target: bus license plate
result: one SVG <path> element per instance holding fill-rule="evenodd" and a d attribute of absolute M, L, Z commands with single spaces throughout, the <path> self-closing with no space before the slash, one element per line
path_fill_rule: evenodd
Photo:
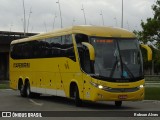
<path fill-rule="evenodd" d="M 128 96 L 126 95 L 119 95 L 118 98 L 121 99 L 127 99 Z"/>

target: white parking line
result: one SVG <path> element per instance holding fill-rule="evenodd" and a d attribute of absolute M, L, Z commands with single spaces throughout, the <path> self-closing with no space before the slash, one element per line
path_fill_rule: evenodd
<path fill-rule="evenodd" d="M 28 100 L 36 105 L 41 106 L 43 105 L 43 103 L 39 103 L 34 101 L 35 100 L 30 99 Z"/>

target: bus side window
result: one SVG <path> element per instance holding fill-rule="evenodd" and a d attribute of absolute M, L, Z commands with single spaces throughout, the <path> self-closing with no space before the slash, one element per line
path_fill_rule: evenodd
<path fill-rule="evenodd" d="M 64 35 L 66 36 L 62 36 L 62 55 L 63 57 L 67 57 L 73 60 L 73 61 L 77 60 L 75 58 L 75 54 L 72 40 L 72 36 L 70 35 Z"/>
<path fill-rule="evenodd" d="M 75 37 L 77 45 L 82 43 L 83 42 L 89 42 L 88 37 L 87 35 L 83 34 L 76 34 Z"/>
<path fill-rule="evenodd" d="M 46 49 L 47 50 L 46 57 L 60 57 L 61 55 L 61 37 L 57 37 L 53 38 L 47 38 L 46 41 L 47 44 Z"/>

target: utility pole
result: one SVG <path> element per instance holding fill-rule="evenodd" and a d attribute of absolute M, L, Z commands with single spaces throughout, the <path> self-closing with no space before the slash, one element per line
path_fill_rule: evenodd
<path fill-rule="evenodd" d="M 31 6 L 28 19 L 27 30 L 27 34 L 28 32 L 30 22 L 30 18 L 32 11 L 31 12 L 32 7 Z"/>
<path fill-rule="evenodd" d="M 61 22 L 61 28 L 63 28 L 62 21 L 61 9 L 59 0 L 56 2 L 59 6 L 59 9 Z"/>
<path fill-rule="evenodd" d="M 55 14 L 53 24 L 53 29 L 54 29 L 56 17 L 57 17 L 56 14 L 55 12 Z"/>
<path fill-rule="evenodd" d="M 82 3 L 82 9 L 81 10 L 83 11 L 85 24 L 86 26 L 86 20 L 85 11 Z"/>
<path fill-rule="evenodd" d="M 123 0 L 122 1 L 122 17 L 121 24 L 121 28 L 123 28 Z"/>
<path fill-rule="evenodd" d="M 25 15 L 26 17 L 25 12 L 25 5 L 24 0 L 23 1 L 23 6 L 24 18 L 23 22 L 24 28 L 24 36 L 26 36 L 26 19 Z"/>
<path fill-rule="evenodd" d="M 104 27 L 104 20 L 102 11 L 102 9 L 100 14 L 102 17 L 102 24 Z"/>

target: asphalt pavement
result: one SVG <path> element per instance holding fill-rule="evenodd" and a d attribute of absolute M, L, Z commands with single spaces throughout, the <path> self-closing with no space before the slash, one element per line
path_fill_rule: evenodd
<path fill-rule="evenodd" d="M 73 100 L 72 100 L 65 98 L 54 96 L 43 95 L 38 98 L 26 98 L 22 97 L 19 95 L 19 91 L 15 91 L 10 89 L 1 89 L 0 92 L 0 111 L 3 112 L 7 111 L 8 112 L 15 112 L 20 113 L 31 112 L 39 112 L 43 114 L 44 115 L 50 115 L 47 117 L 56 117 L 59 119 L 63 119 L 63 120 L 71 118 L 70 119 L 72 120 L 72 117 L 76 117 L 76 119 L 82 118 L 82 117 L 86 118 L 85 116 L 87 115 L 87 120 L 93 118 L 97 120 L 104 118 L 116 119 L 114 118 L 117 117 L 121 117 L 119 118 L 127 117 L 134 118 L 134 113 L 135 115 L 141 113 L 139 114 L 153 113 L 153 115 L 159 114 L 157 118 L 157 116 L 151 116 L 152 117 L 147 116 L 146 115 L 145 120 L 151 120 L 148 118 L 152 118 L 157 119 L 160 117 L 160 101 L 153 100 L 135 101 L 137 102 L 132 101 L 128 101 L 124 102 L 123 103 L 121 107 L 116 107 L 113 102 L 98 102 L 94 103 L 90 102 L 84 102 L 82 107 L 76 107 Z M 11 118 L 14 119 L 18 119 L 16 118 Z M 108 114 L 109 116 L 106 115 Z M 145 117 L 140 117 L 143 118 Z M 46 118 L 49 119 L 51 118 Z"/>

